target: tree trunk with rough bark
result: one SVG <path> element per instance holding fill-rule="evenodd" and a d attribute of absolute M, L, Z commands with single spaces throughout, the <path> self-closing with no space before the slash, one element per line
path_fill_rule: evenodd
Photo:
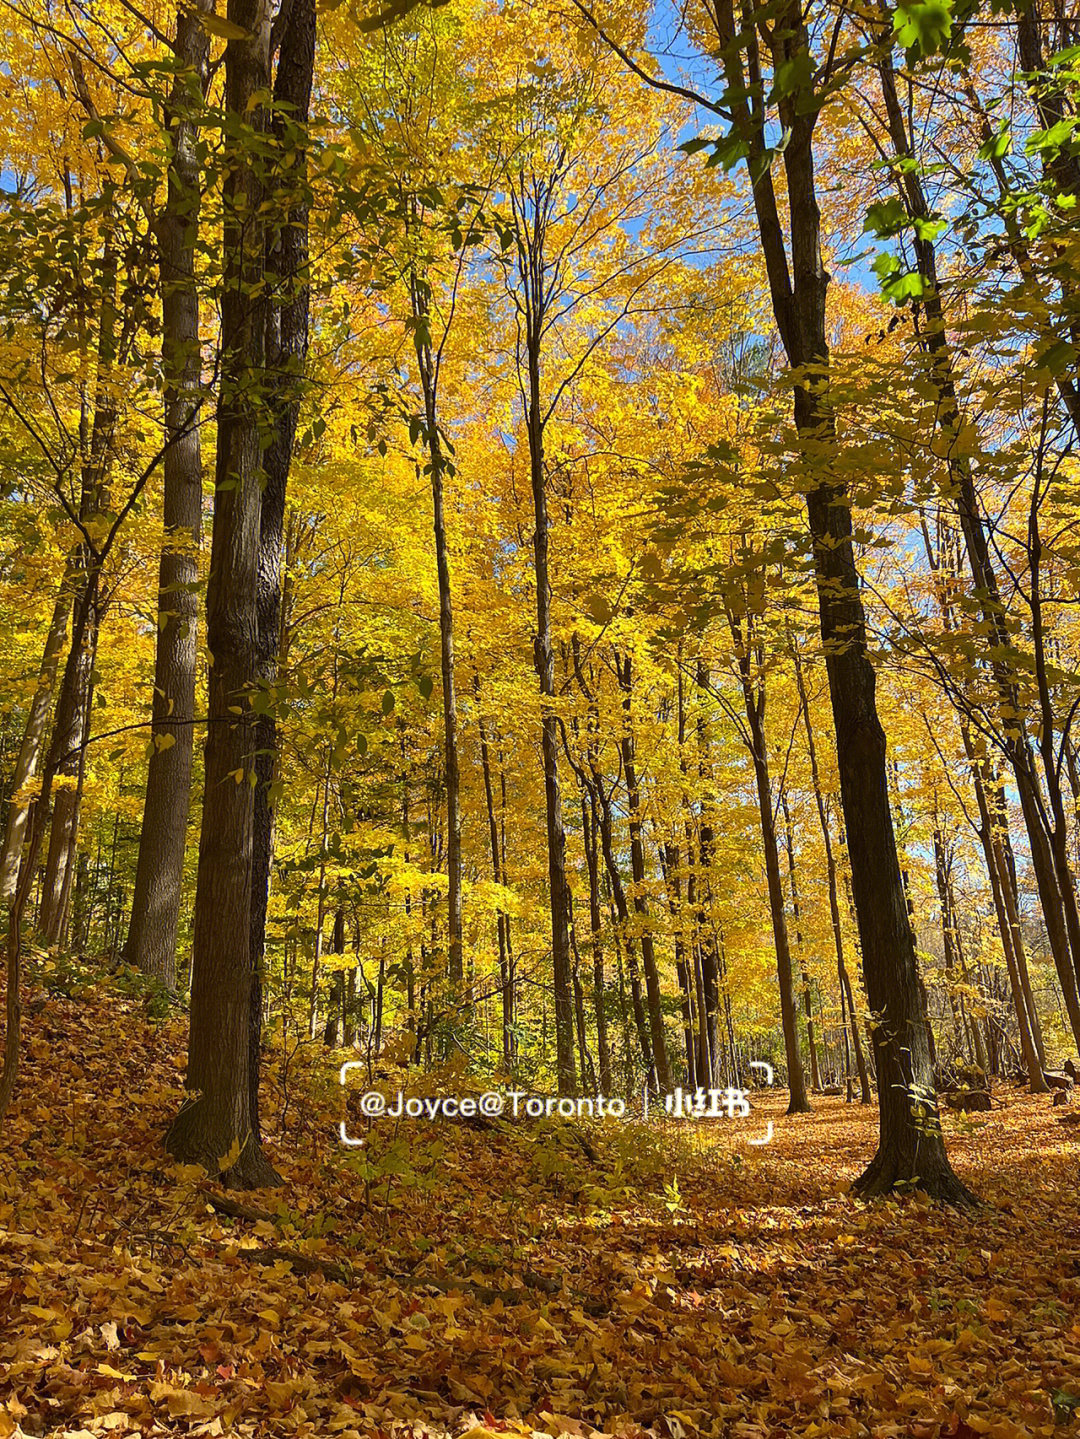
<path fill-rule="evenodd" d="M 201 193 L 197 144 L 199 113 L 208 80 L 209 34 L 202 22 L 212 8 L 210 0 L 197 0 L 196 6 L 178 12 L 175 52 L 178 67 L 164 121 L 171 148 L 166 198 L 156 223 L 162 312 L 165 435 L 163 516 L 164 534 L 159 564 L 158 613 L 151 728 L 154 750 L 149 759 L 131 915 L 125 951 L 126 960 L 175 991 L 176 950 L 190 799 L 197 662 L 198 568 L 202 505 L 200 304 L 194 265 Z"/>
<path fill-rule="evenodd" d="M 839 437 L 828 399 L 827 284 L 814 173 L 813 136 L 822 97 L 813 90 L 815 70 L 804 15 L 798 6 L 785 2 L 766 25 L 745 27 L 731 0 L 718 0 L 715 15 L 734 131 L 745 146 L 753 181 L 753 199 L 775 320 L 795 379 L 794 414 L 804 478 L 821 628 L 836 733 L 837 757 L 867 995 L 875 1019 L 874 1045 L 878 1082 L 880 1123 L 878 1153 L 855 1185 L 858 1193 L 874 1194 L 915 1187 L 947 1202 L 970 1203 L 973 1199 L 948 1162 L 938 1116 L 927 1021 L 901 879 L 887 785 L 885 736 L 877 713 L 875 673 L 869 657 L 865 616 L 855 558 L 851 494 L 836 462 Z M 783 153 L 791 257 L 770 171 L 764 105 L 746 78 L 761 71 L 760 43 L 769 46 L 771 67 L 790 77 L 776 103 L 776 117 L 788 137 Z"/>
<path fill-rule="evenodd" d="M 792 911 L 795 928 L 795 940 L 796 952 L 802 954 L 803 940 L 800 928 L 801 914 L 794 846 L 794 835 L 786 789 L 781 792 L 781 805 L 785 822 L 785 846 L 788 864 L 788 872 Z M 812 1004 L 810 978 L 803 962 L 801 973 L 801 988 L 807 1031 L 807 1044 L 811 1065 L 811 1087 L 815 1092 L 822 1088 L 821 1069 L 817 1046 Z"/>
<path fill-rule="evenodd" d="M 69 558 L 57 596 L 43 651 L 38 680 L 30 706 L 19 751 L 14 767 L 0 867 L 0 903 L 7 905 L 14 899 L 29 817 L 34 801 L 28 791 L 33 784 L 44 747 L 60 663 L 66 639 L 76 577 L 76 555 Z"/>
<path fill-rule="evenodd" d="M 759 819 L 775 953 L 782 1028 L 788 1077 L 789 1099 L 787 1114 L 808 1113 L 811 1109 L 806 1089 L 797 1021 L 793 970 L 787 926 L 765 728 L 766 695 L 762 679 L 753 675 L 750 646 L 739 620 L 729 616 L 739 667 L 758 804 Z"/>
<path fill-rule="evenodd" d="M 265 388 L 266 318 L 262 290 L 265 274 L 264 178 L 253 149 L 266 128 L 260 97 L 269 89 L 269 0 L 230 0 L 227 16 L 232 32 L 225 48 L 225 109 L 235 133 L 226 125 L 227 169 L 224 185 L 224 266 L 221 324 L 222 355 L 210 579 L 207 594 L 207 643 L 211 658 L 205 762 L 205 785 L 196 892 L 187 1087 L 190 1095 L 167 1133 L 167 1149 L 179 1161 L 197 1163 L 243 1188 L 279 1182 L 252 1127 L 252 972 L 252 882 L 256 728 L 251 721 L 258 655 L 256 602 L 263 475 L 259 397 Z"/>
<path fill-rule="evenodd" d="M 282 562 L 288 479 L 295 443 L 309 339 L 310 280 L 308 270 L 308 230 L 307 129 L 313 80 L 316 32 L 315 0 L 291 0 L 274 78 L 272 134 L 275 163 L 285 194 L 263 235 L 269 300 L 264 308 L 265 402 L 270 441 L 264 457 L 255 584 L 255 681 L 262 695 L 254 724 L 253 865 L 249 923 L 251 964 L 249 1116 L 252 1135 L 260 1137 L 259 1082 L 262 1029 L 262 982 L 266 942 L 266 917 L 274 850 L 275 783 L 278 776 L 278 733 L 276 715 L 282 654 L 285 647 Z"/>
<path fill-rule="evenodd" d="M 1018 693 L 1017 675 L 1007 658 L 1013 648 L 970 462 L 966 455 L 951 449 L 947 466 L 981 616 L 993 638 L 991 670 L 999 697 L 1004 745 L 1010 760 L 1028 836 L 1033 866 L 1050 944 L 1074 1038 L 1080 1048 L 1080 918 L 1068 857 L 1058 837 L 1063 831 L 1057 768 L 1053 760 L 1043 766 L 1055 823 L 1047 816 L 1030 750 L 1025 717 Z M 916 258 L 925 289 L 924 345 L 933 363 L 932 378 L 938 393 L 939 423 L 945 436 L 956 436 L 961 421 L 952 354 L 938 285 L 936 251 L 932 239 L 915 235 Z M 887 54 L 878 66 L 892 143 L 901 159 L 914 161 L 907 121 L 896 90 L 892 60 Z M 916 168 L 910 165 L 903 171 L 902 196 L 910 214 L 920 221 L 930 220 L 931 212 Z M 1034 543 L 1029 542 L 1033 571 L 1031 591 L 1036 667 L 1040 661 L 1037 570 L 1038 536 L 1036 523 Z M 1044 759 L 1047 745 L 1053 751 L 1053 721 L 1044 702 L 1041 730 Z"/>
<path fill-rule="evenodd" d="M 110 230 L 103 243 L 101 305 L 98 326 L 97 382 L 89 440 L 83 454 L 79 514 L 85 531 L 77 562 L 83 596 L 92 596 L 89 606 L 80 608 L 84 621 L 79 642 L 72 642 L 58 698 L 54 730 L 57 758 L 54 779 L 55 794 L 39 910 L 39 930 L 44 943 L 58 946 L 64 938 L 76 861 L 85 761 L 85 746 L 89 739 L 94 672 L 100 628 L 106 604 L 100 585 L 101 558 L 99 549 L 85 536 L 87 523 L 109 511 L 108 478 L 111 466 L 118 401 L 115 386 L 119 318 L 117 306 L 118 265 L 114 237 Z"/>
<path fill-rule="evenodd" d="M 851 1039 L 860 1086 L 860 1103 L 871 1104 L 872 1095 L 845 958 L 836 858 L 824 795 L 822 791 L 815 736 L 810 715 L 799 643 L 792 639 L 791 643 L 800 709 L 806 734 L 812 784 L 825 853 L 830 915 L 839 982 L 846 1004 Z"/>
<path fill-rule="evenodd" d="M 439 426 L 438 403 L 439 363 L 428 338 L 429 312 L 426 284 L 413 274 L 410 291 L 417 338 L 416 349 L 424 406 L 424 437 L 427 446 L 433 507 L 433 523 L 439 603 L 440 664 L 442 685 L 444 761 L 447 814 L 447 876 L 448 980 L 455 990 L 460 990 L 464 976 L 462 928 L 462 872 L 460 782 L 457 699 L 455 677 L 454 627 L 448 541 L 445 514 L 445 483 L 448 467 Z"/>
<path fill-rule="evenodd" d="M 639 934 L 646 987 L 651 1047 L 658 1086 L 662 1093 L 670 1092 L 672 1085 L 667 1049 L 660 982 L 646 892 L 645 854 L 642 829 L 640 789 L 637 776 L 632 708 L 632 661 L 629 655 L 620 657 L 616 651 L 615 664 L 623 694 L 624 726 L 620 744 L 627 795 L 628 817 L 633 885 L 633 906 Z"/>

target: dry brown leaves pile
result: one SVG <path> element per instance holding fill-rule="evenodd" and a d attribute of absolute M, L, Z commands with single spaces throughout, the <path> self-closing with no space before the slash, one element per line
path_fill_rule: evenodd
<path fill-rule="evenodd" d="M 34 1019 L 20 1095 L 0 1140 L 0 1435 L 202 1434 L 323 1435 L 604 1434 L 778 1439 L 782 1435 L 1013 1439 L 1076 1434 L 1080 1397 L 1080 1239 L 1077 1137 L 1046 1100 L 1003 1089 L 990 1116 L 945 1118 L 953 1163 L 989 1208 L 962 1216 L 913 1200 L 863 1205 L 844 1191 L 873 1148 L 876 1113 L 818 1098 L 813 1116 L 786 1120 L 774 1095 L 746 1122 L 593 1128 L 584 1147 L 570 1125 L 373 1124 L 366 1147 L 349 1152 L 336 1142 L 335 1067 L 317 1045 L 294 1057 L 285 1092 L 273 1056 L 267 1070 L 268 1148 L 287 1184 L 277 1195 L 231 1196 L 269 1216 L 238 1220 L 215 1211 L 197 1173 L 169 1165 L 160 1138 L 182 1095 L 183 1037 L 180 1025 L 151 1026 L 133 1002 L 89 996 L 79 1002 L 54 997 Z M 746 1144 L 769 1115 L 777 1127 L 771 1146 Z"/>

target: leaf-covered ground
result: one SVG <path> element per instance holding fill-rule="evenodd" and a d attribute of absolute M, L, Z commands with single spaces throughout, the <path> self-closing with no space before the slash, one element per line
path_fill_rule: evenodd
<path fill-rule="evenodd" d="M 592 1127 L 582 1143 L 574 1126 L 374 1123 L 366 1148 L 347 1152 L 335 1140 L 339 1095 L 333 1063 L 317 1045 L 267 1056 L 266 1101 L 269 1149 L 287 1184 L 277 1195 L 225 1196 L 269 1217 L 235 1218 L 215 1210 L 197 1173 L 169 1166 L 160 1137 L 182 1094 L 183 1034 L 180 1024 L 151 1025 L 133 1000 L 52 997 L 33 1018 L 19 1099 L 0 1140 L 0 1435 L 178 1433 L 282 1435 L 564 1433 L 779 1439 L 780 1435 L 1063 1436 L 1076 1432 L 1080 1390 L 1079 1134 L 1047 1100 L 1000 1090 L 990 1116 L 945 1119 L 953 1162 L 989 1206 L 975 1216 L 943 1212 L 915 1200 L 866 1206 L 844 1192 L 872 1149 L 876 1114 L 826 1097 L 809 1117 L 786 1119 L 775 1094 L 759 1103 L 752 1121 Z M 767 1116 L 777 1128 L 770 1147 L 747 1145 Z"/>

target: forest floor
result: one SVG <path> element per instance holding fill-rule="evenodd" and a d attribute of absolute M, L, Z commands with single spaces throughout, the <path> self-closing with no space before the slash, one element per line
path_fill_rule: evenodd
<path fill-rule="evenodd" d="M 286 1183 L 280 1191 L 222 1198 L 264 1211 L 265 1219 L 228 1217 L 196 1171 L 170 1165 L 160 1139 L 182 1096 L 183 1024 L 150 1022 L 138 1001 L 75 990 L 30 1014 L 20 1092 L 0 1138 L 0 1438 L 61 1434 L 426 1435 L 721 1436 L 743 1439 L 838 1435 L 955 1439 L 1066 1436 L 1080 1432 L 1080 1134 L 1047 1099 L 999 1089 L 990 1115 L 944 1118 L 953 1163 L 988 1206 L 978 1214 L 952 1214 L 914 1199 L 864 1205 L 844 1191 L 872 1152 L 877 1113 L 823 1097 L 810 1116 L 785 1119 L 781 1095 L 766 1094 L 750 1120 L 592 1125 L 583 1146 L 574 1124 L 373 1121 L 367 1145 L 349 1151 L 335 1139 L 341 1096 L 332 1057 L 310 1045 L 267 1058 L 265 1099 L 268 1149 Z M 771 1145 L 748 1145 L 768 1117 L 776 1127 Z"/>

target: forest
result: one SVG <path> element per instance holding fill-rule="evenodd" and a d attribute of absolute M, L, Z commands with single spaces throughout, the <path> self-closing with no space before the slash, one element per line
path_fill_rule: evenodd
<path fill-rule="evenodd" d="M 0 159 L 0 1439 L 182 1434 L 740 1439 L 1053 1439 L 1080 1426 L 1080 25 L 1059 0 L 375 0 L 1 0 Z"/>

